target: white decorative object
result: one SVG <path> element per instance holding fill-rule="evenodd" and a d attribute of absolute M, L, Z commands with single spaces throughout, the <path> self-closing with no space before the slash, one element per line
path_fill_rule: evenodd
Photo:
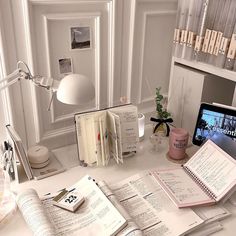
<path fill-rule="evenodd" d="M 140 141 L 144 140 L 144 136 L 145 122 L 145 118 L 144 114 L 140 113 L 138 115 L 138 121 L 139 135 L 139 141 Z"/>
<path fill-rule="evenodd" d="M 79 74 L 71 74 L 66 76 L 61 80 L 61 81 L 58 87 L 57 92 L 57 99 L 62 102 L 68 104 L 82 104 L 89 101 L 93 99 L 95 95 L 95 91 L 94 87 L 92 83 L 86 76 Z"/>

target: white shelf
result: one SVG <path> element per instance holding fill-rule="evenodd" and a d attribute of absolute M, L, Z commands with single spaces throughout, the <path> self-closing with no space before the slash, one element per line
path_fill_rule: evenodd
<path fill-rule="evenodd" d="M 191 61 L 180 58 L 173 57 L 174 62 L 177 63 L 199 70 L 221 77 L 222 77 L 229 80 L 236 82 L 236 73 L 235 71 L 231 71 L 213 66 L 209 64 L 204 63 L 195 61 Z"/>

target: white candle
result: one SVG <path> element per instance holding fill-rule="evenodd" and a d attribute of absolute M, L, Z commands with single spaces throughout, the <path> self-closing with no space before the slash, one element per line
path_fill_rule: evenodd
<path fill-rule="evenodd" d="M 145 117 L 144 114 L 140 113 L 138 115 L 138 120 L 139 134 L 139 141 L 142 141 L 144 138 L 145 121 Z"/>

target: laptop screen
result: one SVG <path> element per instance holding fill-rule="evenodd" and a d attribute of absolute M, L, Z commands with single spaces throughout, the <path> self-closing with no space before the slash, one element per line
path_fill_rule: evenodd
<path fill-rule="evenodd" d="M 236 159 L 236 110 L 231 109 L 210 104 L 203 103 L 200 107 L 199 112 L 193 137 L 193 144 L 201 146 L 200 145 L 208 139 L 210 139 Z"/>

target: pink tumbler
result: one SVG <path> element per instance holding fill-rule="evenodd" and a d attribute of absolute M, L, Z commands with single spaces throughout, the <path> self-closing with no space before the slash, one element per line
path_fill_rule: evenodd
<path fill-rule="evenodd" d="M 180 160 L 185 158 L 186 157 L 186 153 L 185 152 L 187 147 L 189 135 L 187 131 L 185 129 L 181 128 L 175 128 L 170 131 L 169 144 L 169 154 L 168 152 L 169 157 L 175 160 Z"/>

